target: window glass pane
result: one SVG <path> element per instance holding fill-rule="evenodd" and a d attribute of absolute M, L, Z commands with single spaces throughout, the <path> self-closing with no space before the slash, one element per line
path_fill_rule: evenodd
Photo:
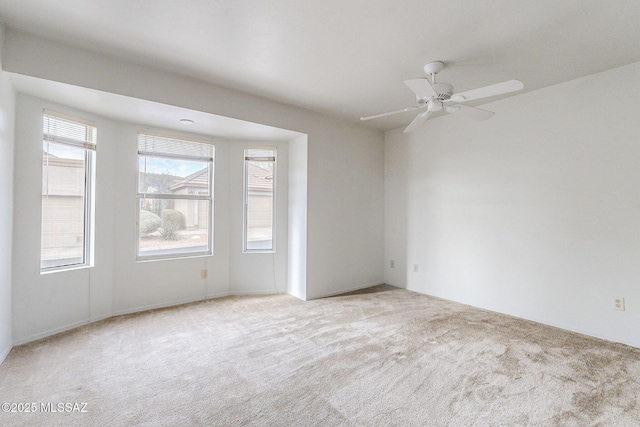
<path fill-rule="evenodd" d="M 273 204 L 274 178 L 275 162 L 271 161 L 246 161 L 245 168 L 246 166 L 246 235 L 245 250 L 273 250 Z M 273 151 L 269 149 L 269 155 L 273 156 Z"/>
<path fill-rule="evenodd" d="M 138 239 L 139 257 L 160 257 L 168 255 L 185 255 L 195 253 L 204 253 L 209 251 L 210 235 L 209 237 L 210 204 L 209 200 L 169 199 L 141 198 L 140 202 L 139 233 Z"/>
<path fill-rule="evenodd" d="M 84 263 L 85 225 L 85 186 L 86 150 L 82 148 L 49 142 L 43 142 L 43 161 L 41 245 L 41 269 Z"/>
<path fill-rule="evenodd" d="M 146 194 L 193 195 L 191 194 L 210 195 L 210 190 L 209 186 L 210 180 L 210 167 L 211 163 L 204 161 L 198 161 L 157 157 L 151 157 L 140 155 L 139 160 L 139 193 Z"/>

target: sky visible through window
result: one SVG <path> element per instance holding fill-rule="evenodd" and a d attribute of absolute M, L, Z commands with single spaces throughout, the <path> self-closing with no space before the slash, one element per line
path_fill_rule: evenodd
<path fill-rule="evenodd" d="M 140 171 L 155 174 L 165 174 L 180 177 L 185 177 L 208 166 L 206 163 L 186 160 L 178 160 L 155 157 L 140 157 Z"/>
<path fill-rule="evenodd" d="M 83 160 L 85 155 L 85 150 L 79 150 L 77 147 L 60 144 L 49 144 L 46 140 L 43 143 L 43 150 L 45 154 L 47 153 L 55 157 L 69 159 L 74 159 Z"/>

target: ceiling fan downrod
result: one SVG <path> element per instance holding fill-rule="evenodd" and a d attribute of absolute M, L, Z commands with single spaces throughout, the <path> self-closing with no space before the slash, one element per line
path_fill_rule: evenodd
<path fill-rule="evenodd" d="M 444 63 L 440 61 L 435 61 L 429 63 L 424 66 L 424 70 L 426 74 L 431 76 L 432 84 L 436 84 L 436 74 L 438 74 L 443 69 L 444 65 Z"/>

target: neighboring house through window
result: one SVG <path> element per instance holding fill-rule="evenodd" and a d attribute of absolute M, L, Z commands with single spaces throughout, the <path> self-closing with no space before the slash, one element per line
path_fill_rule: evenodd
<path fill-rule="evenodd" d="M 137 260 L 162 259 L 212 254 L 213 184 L 214 150 L 213 144 L 189 140 L 139 133 L 138 140 L 138 218 Z"/>
<path fill-rule="evenodd" d="M 92 244 L 93 234 L 92 230 L 93 214 L 93 183 L 97 129 L 92 123 L 45 110 L 43 116 L 42 199 L 40 272 L 45 272 L 92 265 Z"/>

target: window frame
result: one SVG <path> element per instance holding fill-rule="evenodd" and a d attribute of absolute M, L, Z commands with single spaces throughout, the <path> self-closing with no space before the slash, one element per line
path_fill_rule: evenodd
<path fill-rule="evenodd" d="M 246 254 L 267 253 L 273 254 L 277 252 L 276 245 L 277 241 L 276 237 L 277 193 L 277 146 L 269 145 L 267 146 L 255 145 L 245 146 L 243 152 L 243 219 L 243 233 L 242 252 Z M 248 179 L 248 163 L 252 161 L 273 161 L 273 183 L 271 229 L 272 244 L 270 249 L 247 249 L 248 237 L 248 198 L 249 194 Z M 273 156 L 261 157 L 252 157 L 248 156 L 249 150 L 269 150 L 273 151 Z M 271 158 L 274 160 L 265 160 Z"/>
<path fill-rule="evenodd" d="M 91 121 L 44 108 L 42 116 L 43 124 L 43 143 L 46 142 L 63 145 L 70 147 L 80 148 L 84 150 L 84 201 L 83 205 L 84 219 L 82 250 L 82 258 L 81 262 L 46 267 L 42 267 L 42 246 L 43 232 L 42 228 L 44 209 L 41 198 L 40 235 L 40 274 L 45 274 L 94 267 L 95 211 L 95 172 L 97 144 L 97 125 Z M 66 137 L 45 133 L 44 124 L 46 116 L 61 120 L 75 123 L 86 127 L 85 141 L 73 140 Z M 95 132 L 95 140 L 90 144 L 89 132 Z M 48 197 L 48 175 L 46 192 Z M 46 189 L 42 188 L 42 193 Z M 42 169 L 45 166 L 43 162 Z"/>
<path fill-rule="evenodd" d="M 141 262 L 190 258 L 209 256 L 213 255 L 213 251 L 214 247 L 213 243 L 214 221 L 213 215 L 214 209 L 214 189 L 215 157 L 215 144 L 211 141 L 206 141 L 193 138 L 159 133 L 147 131 L 139 131 L 137 140 L 138 146 L 136 171 L 137 169 L 136 186 L 136 198 L 137 202 L 136 211 L 136 229 L 135 262 Z M 208 211 L 208 227 L 207 250 L 203 251 L 179 253 L 166 253 L 151 255 L 140 255 L 140 224 L 141 202 L 146 199 L 184 200 L 199 201 L 203 200 L 209 202 Z M 143 135 L 174 140 L 185 143 L 204 144 L 212 146 L 212 155 L 208 162 L 209 168 L 208 179 L 209 195 L 204 195 L 196 194 L 188 195 L 157 193 L 140 193 L 140 157 L 143 156 L 153 158 L 159 158 L 173 160 L 202 161 L 202 159 L 195 159 L 194 157 L 186 156 L 145 152 L 141 153 L 139 148 L 140 142 L 140 137 Z"/>

